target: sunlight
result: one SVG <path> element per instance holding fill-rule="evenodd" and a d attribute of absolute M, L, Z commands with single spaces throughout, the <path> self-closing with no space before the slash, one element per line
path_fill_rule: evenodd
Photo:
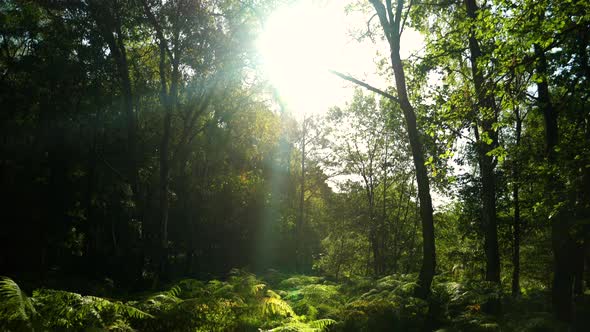
<path fill-rule="evenodd" d="M 298 119 L 304 115 L 323 113 L 333 106 L 337 105 L 341 106 L 348 100 L 351 93 L 351 86 L 328 72 L 331 68 L 354 75 L 361 79 L 367 79 L 374 84 L 382 86 L 386 84 L 386 79 L 375 74 L 377 68 L 375 62 L 378 53 L 387 54 L 388 46 L 384 41 L 377 40 L 375 44 L 367 39 L 359 42 L 351 36 L 351 31 L 364 31 L 366 27 L 366 14 L 359 12 L 345 13 L 346 1 L 323 1 L 301 0 L 290 6 L 282 7 L 272 14 L 265 24 L 264 31 L 257 41 L 257 46 L 261 54 L 264 74 L 278 91 L 287 107 Z M 419 33 L 408 29 L 402 37 L 402 58 L 405 58 L 423 46 L 423 39 Z"/>
<path fill-rule="evenodd" d="M 257 44 L 262 56 L 265 74 L 279 92 L 282 98 L 292 112 L 300 115 L 318 112 L 318 108 L 327 107 L 326 101 L 331 100 L 330 96 L 339 85 L 326 71 L 338 56 L 345 36 L 342 32 L 346 29 L 336 13 L 330 13 L 328 9 L 316 7 L 310 2 L 299 2 L 298 4 L 280 9 L 266 22 L 265 29 Z"/>

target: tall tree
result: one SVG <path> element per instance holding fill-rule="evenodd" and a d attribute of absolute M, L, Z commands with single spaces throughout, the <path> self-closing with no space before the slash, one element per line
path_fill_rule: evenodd
<path fill-rule="evenodd" d="M 430 182 L 425 164 L 424 151 L 421 135 L 419 131 L 414 108 L 409 101 L 403 64 L 400 55 L 400 40 L 406 22 L 407 12 L 404 16 L 405 0 L 398 0 L 394 9 L 391 0 L 385 0 L 385 6 L 381 0 L 368 0 L 373 6 L 378 17 L 384 34 L 389 45 L 391 65 L 394 72 L 395 82 L 398 100 L 404 115 L 415 168 L 422 224 L 423 244 L 423 259 L 418 282 L 417 295 L 425 299 L 430 293 L 430 287 L 434 276 L 436 263 L 435 254 L 435 243 L 432 199 L 430 193 Z"/>
<path fill-rule="evenodd" d="M 500 284 L 500 259 L 499 255 L 496 214 L 496 190 L 495 167 L 497 162 L 494 158 L 493 151 L 498 145 L 498 138 L 497 131 L 493 127 L 498 121 L 498 111 L 494 97 L 493 85 L 484 77 L 484 69 L 481 64 L 482 54 L 480 43 L 476 37 L 476 29 L 471 27 L 469 33 L 469 46 L 472 76 L 476 98 L 474 131 L 476 139 L 478 158 L 482 187 L 482 220 L 484 228 L 486 263 L 486 280 Z M 475 0 L 464 0 L 468 19 L 475 24 L 480 16 L 480 10 Z"/>

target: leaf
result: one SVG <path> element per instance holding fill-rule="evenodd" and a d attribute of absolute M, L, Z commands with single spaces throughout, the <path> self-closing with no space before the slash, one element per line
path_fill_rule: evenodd
<path fill-rule="evenodd" d="M 335 324 L 336 322 L 335 320 L 331 319 L 319 319 L 321 320 L 316 320 L 309 323 L 310 327 L 315 328 L 322 330 L 331 325 Z"/>
<path fill-rule="evenodd" d="M 8 312 L 8 320 L 21 320 L 28 321 L 37 314 L 30 298 L 23 292 L 15 281 L 7 277 L 1 277 L 0 282 L 0 299 L 2 299 L 0 306 L 2 308 Z"/>
<path fill-rule="evenodd" d="M 262 301 L 262 307 L 261 305 L 262 314 L 267 316 L 271 316 L 275 315 L 287 317 L 286 316 L 296 317 L 295 313 L 288 303 L 280 299 L 271 297 L 265 297 Z"/>

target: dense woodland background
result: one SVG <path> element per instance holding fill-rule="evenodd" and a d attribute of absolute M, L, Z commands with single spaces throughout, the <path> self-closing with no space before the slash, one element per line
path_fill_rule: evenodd
<path fill-rule="evenodd" d="M 255 42 L 271 12 L 288 2 L 265 0 L 68 0 L 26 1 L 8 0 L 0 3 L 0 175 L 1 181 L 0 274 L 11 278 L 1 280 L 0 327 L 9 330 L 82 330 L 89 327 L 115 331 L 255 331 L 259 328 L 289 331 L 463 330 L 583 330 L 590 307 L 586 292 L 590 277 L 590 3 L 579 0 L 502 0 L 352 1 L 349 10 L 366 13 L 367 29 L 352 32 L 353 37 L 385 40 L 389 46 L 377 68 L 392 86 L 377 87 L 343 73 L 333 72 L 358 87 L 345 106 L 298 120 L 264 76 Z M 424 33 L 425 49 L 406 60 L 400 59 L 400 34 L 410 28 Z M 432 199 L 447 198 L 433 210 Z"/>

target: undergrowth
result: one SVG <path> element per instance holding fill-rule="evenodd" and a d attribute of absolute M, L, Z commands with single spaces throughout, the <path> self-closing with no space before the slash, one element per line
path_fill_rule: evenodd
<path fill-rule="evenodd" d="M 36 289 L 28 296 L 13 279 L 5 278 L 0 279 L 0 330 L 5 331 L 270 331 L 309 332 L 332 331 L 340 332 L 360 331 L 553 331 L 565 328 L 553 321 L 546 303 L 546 297 L 537 293 L 515 300 L 502 296 L 501 291 L 485 283 L 461 283 L 439 279 L 435 280 L 430 298 L 426 301 L 413 297 L 415 286 L 415 275 L 394 275 L 375 280 L 367 278 L 348 279 L 338 283 L 314 276 L 272 274 L 272 277 L 264 280 L 250 273 L 235 269 L 225 281 L 216 280 L 206 281 L 191 279 L 180 280 L 163 291 L 149 293 L 126 299 L 113 299 L 49 289 Z M 492 316 L 482 313 L 482 304 L 492 299 L 504 299 L 504 314 Z"/>

